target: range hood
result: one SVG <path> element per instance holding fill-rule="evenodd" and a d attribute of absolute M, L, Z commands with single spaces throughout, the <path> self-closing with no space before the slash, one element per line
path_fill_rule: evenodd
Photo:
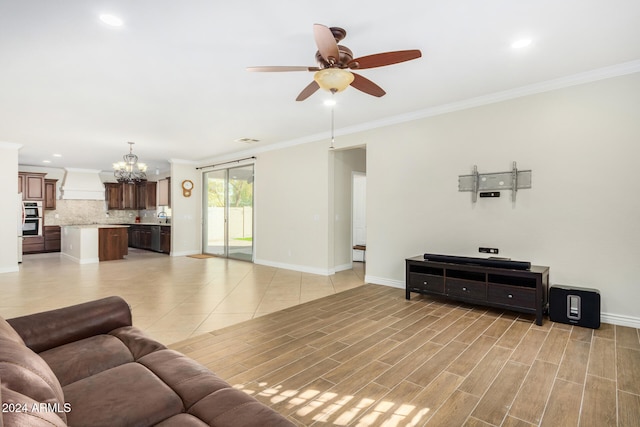
<path fill-rule="evenodd" d="M 101 170 L 69 168 L 65 168 L 65 175 L 63 183 L 61 187 L 61 198 L 64 200 L 105 200 L 105 190 L 104 185 L 100 177 Z"/>

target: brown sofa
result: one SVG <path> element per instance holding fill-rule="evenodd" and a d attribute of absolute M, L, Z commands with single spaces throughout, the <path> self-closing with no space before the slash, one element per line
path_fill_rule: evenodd
<path fill-rule="evenodd" d="M 0 318 L 0 396 L 2 403 L 0 427 L 21 426 L 160 426 L 164 427 L 175 426 L 290 426 L 295 424 L 240 390 L 234 388 L 200 364 L 150 338 L 133 326 L 129 306 L 120 297 L 110 297 L 82 304 L 7 320 Z"/>

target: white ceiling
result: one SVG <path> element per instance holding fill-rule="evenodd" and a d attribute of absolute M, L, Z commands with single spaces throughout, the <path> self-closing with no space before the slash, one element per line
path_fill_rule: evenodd
<path fill-rule="evenodd" d="M 331 94 L 320 91 L 301 103 L 294 99 L 312 79 L 312 73 L 248 73 L 246 66 L 279 65 L 315 66 L 314 23 L 346 28 L 348 35 L 341 43 L 349 47 L 356 57 L 392 50 L 422 49 L 422 59 L 359 72 L 388 91 L 386 96 L 377 99 L 351 88 L 337 95 L 335 118 L 337 129 L 364 125 L 392 117 L 640 59 L 640 2 L 636 0 L 537 0 L 368 1 L 238 0 L 230 2 L 206 0 L 0 0 L 0 141 L 21 143 L 19 164 L 55 167 L 75 167 L 107 170 L 128 151 L 127 140 L 136 142 L 134 152 L 152 168 L 167 169 L 169 158 L 200 162 L 270 145 L 329 136 L 330 110 L 322 104 Z M 100 13 L 119 15 L 125 23 L 121 28 L 108 27 L 97 19 Z M 532 38 L 530 47 L 515 51 L 509 44 L 522 37 Z M 251 145 L 234 141 L 246 137 L 261 140 Z"/>

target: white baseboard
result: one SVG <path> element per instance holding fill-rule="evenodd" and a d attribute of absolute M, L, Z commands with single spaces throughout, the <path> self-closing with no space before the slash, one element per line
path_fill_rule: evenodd
<path fill-rule="evenodd" d="M 396 288 L 405 289 L 405 280 L 396 280 L 367 275 L 365 275 L 365 283 L 378 284 Z"/>
<path fill-rule="evenodd" d="M 173 252 L 174 251 L 170 252 L 170 256 L 173 257 L 185 256 L 194 255 L 198 255 L 202 253 L 199 251 L 187 251 Z"/>
<path fill-rule="evenodd" d="M 88 264 L 99 263 L 99 258 L 85 258 L 83 259 L 77 258 L 65 253 L 61 253 L 61 256 L 76 263 L 81 264 Z"/>
<path fill-rule="evenodd" d="M 625 326 L 640 329 L 640 318 L 630 316 L 607 313 L 601 313 L 601 322 L 621 326 Z M 396 288 L 405 289 L 405 281 L 401 280 L 396 280 L 366 275 L 365 276 L 365 282 L 367 283 L 383 285 Z"/>
<path fill-rule="evenodd" d="M 291 264 L 281 263 L 267 260 L 255 259 L 254 262 L 256 264 L 272 267 L 290 270 L 313 274 L 328 276 L 336 273 L 334 269 L 326 269 L 315 267 L 306 266 Z"/>
<path fill-rule="evenodd" d="M 636 317 L 615 314 L 609 313 L 601 313 L 601 322 L 621 326 L 625 326 L 640 329 L 640 318 Z"/>
<path fill-rule="evenodd" d="M 334 267 L 334 273 L 338 272 L 343 271 L 349 270 L 353 268 L 353 264 L 352 263 L 348 263 L 348 264 L 339 265 Z"/>
<path fill-rule="evenodd" d="M 16 265 L 12 267 L 8 267 L 0 268 L 0 274 L 4 273 L 17 272 L 19 271 L 19 267 L 16 263 Z"/>

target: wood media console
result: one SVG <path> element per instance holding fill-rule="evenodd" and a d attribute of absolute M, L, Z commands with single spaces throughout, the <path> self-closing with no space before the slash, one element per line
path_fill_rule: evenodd
<path fill-rule="evenodd" d="M 406 299 L 410 299 L 410 292 L 431 295 L 436 295 L 465 302 L 526 313 L 536 314 L 536 325 L 542 325 L 544 313 L 547 307 L 548 301 L 549 267 L 531 265 L 526 269 L 509 269 L 509 263 L 501 260 L 496 261 L 478 258 L 451 257 L 451 262 L 446 262 L 447 256 L 435 256 L 437 261 L 426 259 L 422 255 L 406 259 Z"/>

